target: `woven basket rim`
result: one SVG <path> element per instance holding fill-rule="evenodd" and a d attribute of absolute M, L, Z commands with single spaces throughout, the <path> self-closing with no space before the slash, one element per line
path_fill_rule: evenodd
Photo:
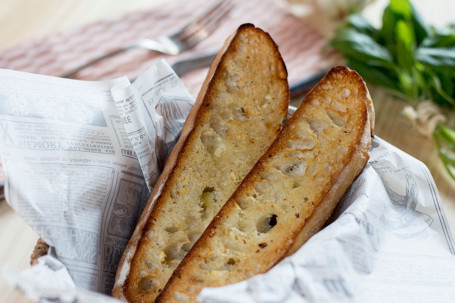
<path fill-rule="evenodd" d="M 32 252 L 30 259 L 30 265 L 32 265 L 32 266 L 38 263 L 38 259 L 42 256 L 47 255 L 49 251 L 49 246 L 43 239 L 39 238 Z"/>

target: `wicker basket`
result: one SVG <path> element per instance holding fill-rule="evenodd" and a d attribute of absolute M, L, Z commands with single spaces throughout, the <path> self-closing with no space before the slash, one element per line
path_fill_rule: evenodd
<path fill-rule="evenodd" d="M 47 254 L 49 250 L 49 245 L 40 238 L 39 238 L 35 246 L 31 255 L 31 258 L 30 263 L 32 266 L 38 263 L 38 258 Z"/>

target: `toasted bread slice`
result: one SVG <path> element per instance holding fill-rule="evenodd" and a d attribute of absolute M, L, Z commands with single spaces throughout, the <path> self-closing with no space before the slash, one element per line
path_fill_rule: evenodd
<path fill-rule="evenodd" d="M 338 67 L 331 70 L 305 98 L 275 141 L 246 177 L 181 263 L 158 298 L 156 302 L 193 302 L 202 288 L 220 286 L 240 281 L 259 273 L 265 272 L 287 255 L 296 251 L 306 241 L 321 228 L 331 214 L 339 200 L 366 164 L 372 134 L 371 131 L 369 110 L 371 103 L 365 84 L 358 74 L 345 67 Z"/>
<path fill-rule="evenodd" d="M 286 68 L 277 47 L 268 34 L 250 24 L 244 24 L 228 40 L 210 68 L 207 78 L 184 126 L 180 139 L 172 152 L 156 185 L 149 201 L 123 256 L 118 269 L 113 293 L 115 297 L 134 302 L 152 302 L 162 289 L 174 270 L 242 180 L 277 136 L 287 113 L 289 102 L 289 91 Z"/>

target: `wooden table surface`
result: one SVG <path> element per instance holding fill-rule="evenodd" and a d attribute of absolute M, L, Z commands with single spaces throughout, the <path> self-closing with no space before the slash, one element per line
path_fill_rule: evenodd
<path fill-rule="evenodd" d="M 117 0 L 99 0 L 95 1 L 87 0 L 37 0 L 33 1 L 21 0 L 0 0 L 0 51 L 28 40 L 43 37 L 49 34 L 74 28 L 105 18 L 109 18 L 134 11 L 147 9 L 165 2 L 165 0 L 148 1 L 144 0 L 125 1 Z M 371 88 L 376 112 L 376 134 L 387 141 L 422 161 L 429 167 L 440 193 L 443 206 L 453 233 L 455 229 L 455 182 L 449 178 L 438 158 L 432 139 L 421 136 L 411 128 L 410 124 L 401 113 L 405 103 L 387 97 L 380 89 Z M 9 207 L 5 201 L 0 201 L 0 271 L 3 266 L 8 266 L 14 269 L 23 269 L 29 266 L 30 254 L 38 238 L 35 232 Z M 433 1 L 420 0 L 415 2 L 416 6 L 420 9 L 426 19 L 435 24 L 442 24 L 448 21 L 454 21 L 452 14 L 455 9 L 455 1 L 447 1 L 443 0 Z M 19 292 L 13 289 L 5 282 L 4 278 L 0 276 L 0 302 L 28 302 Z M 367 16 L 377 23 L 378 17 L 386 1 L 377 0 L 366 12 Z"/>

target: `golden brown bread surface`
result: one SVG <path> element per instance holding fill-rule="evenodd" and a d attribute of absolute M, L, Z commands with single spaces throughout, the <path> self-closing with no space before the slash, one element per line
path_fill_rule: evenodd
<path fill-rule="evenodd" d="M 321 228 L 332 212 L 339 200 L 366 164 L 372 133 L 373 114 L 368 91 L 361 77 L 355 72 L 345 67 L 336 67 L 329 72 L 307 96 L 274 142 L 246 177 L 181 263 L 158 298 L 156 302 L 193 302 L 202 288 L 220 286 L 244 280 L 256 274 L 265 272 L 287 255 L 296 251 L 304 242 Z"/>
<path fill-rule="evenodd" d="M 243 25 L 228 39 L 212 65 L 206 80 L 183 129 L 180 139 L 170 156 L 121 260 L 117 273 L 113 296 L 132 302 L 153 302 L 181 260 L 234 191 L 240 182 L 270 145 L 277 135 L 286 116 L 289 100 L 289 92 L 286 69 L 276 46 L 268 34 L 250 24 Z"/>

